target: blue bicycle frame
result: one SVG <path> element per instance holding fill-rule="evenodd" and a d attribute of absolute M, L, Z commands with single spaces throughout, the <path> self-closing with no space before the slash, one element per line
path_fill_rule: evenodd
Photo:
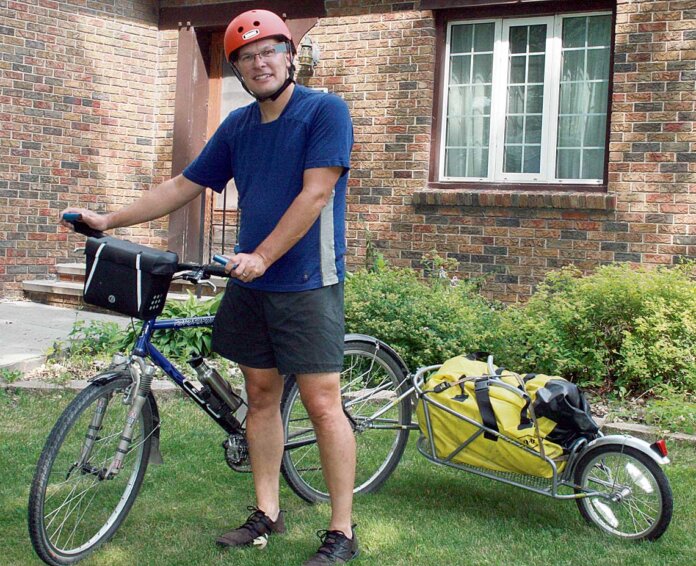
<path fill-rule="evenodd" d="M 151 340 L 154 332 L 158 330 L 167 330 L 202 327 L 209 327 L 213 325 L 214 315 L 185 318 L 160 320 L 152 319 L 145 321 L 132 353 L 135 356 L 148 358 L 168 376 L 222 428 L 229 434 L 243 432 L 242 428 L 231 423 L 215 410 L 208 401 L 199 395 L 200 391 L 152 344 Z"/>
<path fill-rule="evenodd" d="M 232 424 L 221 415 L 203 398 L 199 395 L 200 391 L 151 343 L 152 334 L 158 330 L 169 330 L 213 326 L 214 315 L 185 318 L 160 320 L 152 319 L 145 321 L 132 353 L 133 355 L 148 358 L 168 376 L 199 406 L 222 428 L 229 434 L 244 433 L 243 427 Z M 316 443 L 316 439 L 289 442 L 285 444 L 284 449 L 288 450 Z M 350 415 L 346 414 L 350 420 Z"/>

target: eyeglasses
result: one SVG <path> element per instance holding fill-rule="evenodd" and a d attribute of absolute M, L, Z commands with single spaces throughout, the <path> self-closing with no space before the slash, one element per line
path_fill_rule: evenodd
<path fill-rule="evenodd" d="M 245 53 L 238 58 L 239 63 L 244 66 L 251 66 L 254 62 L 257 56 L 263 61 L 267 61 L 273 58 L 278 54 L 287 52 L 287 45 L 284 43 L 279 43 L 264 48 L 263 50 L 256 53 Z"/>

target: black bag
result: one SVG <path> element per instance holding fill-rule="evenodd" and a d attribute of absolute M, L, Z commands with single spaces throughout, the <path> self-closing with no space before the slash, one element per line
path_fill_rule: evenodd
<path fill-rule="evenodd" d="M 592 416 L 590 407 L 584 395 L 576 385 L 561 378 L 553 378 L 545 383 L 544 387 L 537 390 L 533 408 L 537 418 L 545 417 L 556 422 L 556 426 L 546 438 L 561 445 L 566 449 L 570 448 L 579 436 L 592 437 L 597 435 L 599 428 Z M 534 374 L 525 377 L 525 381 L 531 379 Z"/>
<path fill-rule="evenodd" d="M 178 267 L 178 257 L 176 253 L 154 249 L 111 237 L 88 238 L 86 246 L 87 267 L 84 288 L 84 302 L 123 314 L 145 320 L 156 317 L 162 312 L 171 280 Z"/>

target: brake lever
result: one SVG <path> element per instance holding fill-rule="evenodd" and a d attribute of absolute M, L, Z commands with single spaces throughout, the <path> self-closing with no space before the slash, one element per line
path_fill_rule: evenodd
<path fill-rule="evenodd" d="M 202 286 L 209 286 L 213 291 L 215 294 L 217 291 L 217 287 L 213 282 L 208 279 L 205 279 L 198 282 L 198 284 Z"/>

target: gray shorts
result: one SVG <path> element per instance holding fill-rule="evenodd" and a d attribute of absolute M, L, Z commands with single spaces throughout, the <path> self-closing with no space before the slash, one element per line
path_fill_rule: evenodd
<path fill-rule="evenodd" d="M 343 364 L 344 321 L 344 306 L 343 283 L 308 291 L 294 292 L 272 292 L 253 290 L 230 282 L 218 310 L 213 327 L 212 349 L 222 356 L 247 367 L 260 369 L 277 368 L 281 374 L 300 373 L 327 373 L 340 372 Z"/>

